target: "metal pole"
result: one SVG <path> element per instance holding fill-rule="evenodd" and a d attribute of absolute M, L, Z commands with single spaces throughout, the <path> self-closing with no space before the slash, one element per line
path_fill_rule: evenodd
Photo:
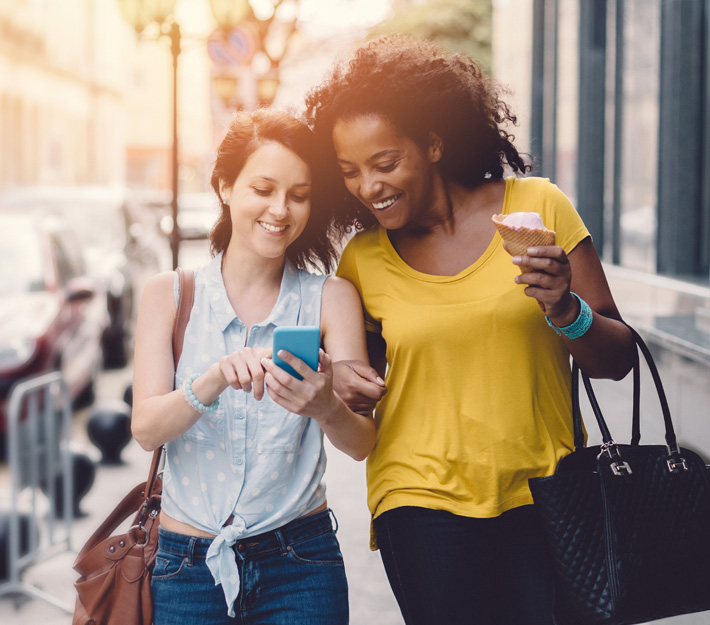
<path fill-rule="evenodd" d="M 594 2 L 578 0 L 580 13 L 579 34 L 578 140 L 577 181 L 577 210 L 591 233 L 596 248 L 601 256 L 604 249 L 604 183 L 606 80 L 606 42 L 607 0 L 598 0 Z"/>
<path fill-rule="evenodd" d="M 625 45 L 624 34 L 625 0 L 616 0 L 615 13 L 615 33 L 614 106 L 613 142 L 613 183 L 612 218 L 612 262 L 617 265 L 621 263 L 621 229 L 622 195 L 623 149 L 624 88 L 624 49 Z"/>
<path fill-rule="evenodd" d="M 544 114 L 545 44 L 545 0 L 533 0 L 532 72 L 531 98 L 530 147 L 531 154 L 534 160 L 534 169 L 537 175 L 545 175 L 545 165 L 543 157 Z"/>
<path fill-rule="evenodd" d="M 178 94 L 178 58 L 181 50 L 180 45 L 180 29 L 178 23 L 172 22 L 170 29 L 171 49 L 173 65 L 173 133 L 172 156 L 172 197 L 171 208 L 173 224 L 170 240 L 172 255 L 172 269 L 177 268 L 178 264 L 179 250 L 181 237 L 178 225 L 178 176 L 179 170 L 178 147 L 178 112 L 177 108 Z"/>

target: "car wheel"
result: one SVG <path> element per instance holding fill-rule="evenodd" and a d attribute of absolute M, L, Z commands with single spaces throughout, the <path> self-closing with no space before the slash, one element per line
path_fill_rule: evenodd
<path fill-rule="evenodd" d="M 93 377 L 85 388 L 77 395 L 73 402 L 73 408 L 78 409 L 86 407 L 94 403 L 96 398 L 95 385 L 95 380 Z"/>
<path fill-rule="evenodd" d="M 116 369 L 125 367 L 128 362 L 125 331 L 121 328 L 108 328 L 105 332 L 102 338 L 103 360 L 104 368 L 109 369 Z"/>

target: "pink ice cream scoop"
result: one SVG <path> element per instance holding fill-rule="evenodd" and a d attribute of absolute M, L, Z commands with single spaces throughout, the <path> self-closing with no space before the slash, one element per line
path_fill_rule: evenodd
<path fill-rule="evenodd" d="M 508 251 L 512 256 L 525 254 L 529 247 L 555 245 L 555 232 L 545 227 L 539 214 L 535 212 L 522 211 L 508 214 L 493 215 L 492 219 L 505 243 Z M 527 267 L 521 266 L 521 272 L 527 272 L 532 271 Z"/>
<path fill-rule="evenodd" d="M 502 216 L 502 221 L 505 225 L 513 228 L 546 229 L 539 214 L 535 212 L 527 212 L 521 211 Z"/>

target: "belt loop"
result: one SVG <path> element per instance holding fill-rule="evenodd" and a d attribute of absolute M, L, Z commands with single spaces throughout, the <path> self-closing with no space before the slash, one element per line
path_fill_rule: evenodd
<path fill-rule="evenodd" d="M 186 561 L 188 566 L 193 566 L 195 557 L 194 556 L 195 549 L 197 542 L 197 537 L 191 536 L 188 543 Z"/>
<path fill-rule="evenodd" d="M 334 513 L 332 509 L 328 508 L 328 512 L 331 519 L 331 522 L 333 526 L 334 524 L 333 530 L 335 534 L 337 534 L 339 526 L 337 518 Z"/>
<path fill-rule="evenodd" d="M 281 555 L 283 556 L 287 555 L 287 551 L 288 551 L 287 547 L 286 540 L 280 528 L 276 530 L 274 530 L 274 535 L 278 543 Z"/>

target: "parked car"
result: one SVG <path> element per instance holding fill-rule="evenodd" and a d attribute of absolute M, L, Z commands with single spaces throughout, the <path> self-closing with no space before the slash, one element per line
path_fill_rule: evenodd
<path fill-rule="evenodd" d="M 95 382 L 101 369 L 102 357 L 101 337 L 108 324 L 108 315 L 100 285 L 87 271 L 79 242 L 70 230 L 54 219 L 38 220 L 31 215 L 9 215 L 0 213 L 0 434 L 6 430 L 6 402 L 12 386 L 20 379 L 55 370 L 61 371 L 73 399 L 79 404 L 93 401 Z"/>
<path fill-rule="evenodd" d="M 159 230 L 157 221 L 151 211 L 142 209 L 128 190 L 122 187 L 41 187 L 13 190 L 0 196 L 0 211 L 30 211 L 39 215 L 54 214 L 60 216 L 75 232 L 84 248 L 89 272 L 103 283 L 107 296 L 107 305 L 110 321 L 102 340 L 104 351 L 104 365 L 109 368 L 118 368 L 126 365 L 132 346 L 136 300 L 147 277 L 167 267 L 169 260 L 169 247 Z"/>
<path fill-rule="evenodd" d="M 214 192 L 201 192 L 183 193 L 178 196 L 178 224 L 182 240 L 198 240 L 207 239 L 220 213 L 219 201 Z M 173 222 L 169 201 L 163 208 L 164 215 L 160 221 L 160 228 L 167 237 L 171 234 L 173 227 Z"/>

